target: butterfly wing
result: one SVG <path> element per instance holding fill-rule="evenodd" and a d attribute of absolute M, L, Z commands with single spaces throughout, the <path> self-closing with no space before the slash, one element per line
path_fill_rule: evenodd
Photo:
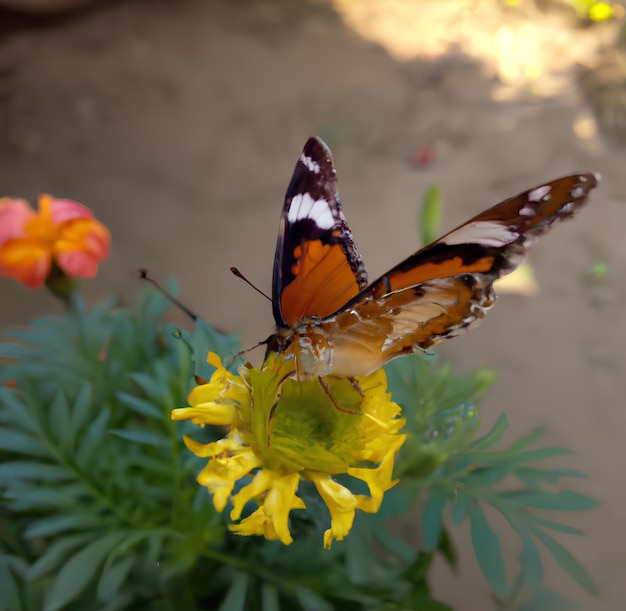
<path fill-rule="evenodd" d="M 338 194 L 336 173 L 331 152 L 320 138 L 309 138 L 297 163 L 287 191 L 281 218 L 274 264 L 272 297 L 274 317 L 278 328 L 295 327 L 302 319 L 310 317 L 326 318 L 336 312 L 367 285 L 367 274 L 342 212 Z"/>
<path fill-rule="evenodd" d="M 566 177 L 528 191 L 507 200 L 482 213 L 408 258 L 371 284 L 352 300 L 335 316 L 324 322 L 322 329 L 331 338 L 334 350 L 332 372 L 338 375 L 362 374 L 373 371 L 397 356 L 429 347 L 443 339 L 461 334 L 480 321 L 496 301 L 492 283 L 503 275 L 511 272 L 522 262 L 533 242 L 561 220 L 572 216 L 585 201 L 589 193 L 597 184 L 598 178 L 591 173 Z"/>

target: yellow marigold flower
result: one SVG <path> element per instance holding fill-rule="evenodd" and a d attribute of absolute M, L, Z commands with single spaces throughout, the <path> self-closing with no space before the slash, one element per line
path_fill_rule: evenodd
<path fill-rule="evenodd" d="M 59 270 L 69 278 L 90 278 L 95 276 L 99 263 L 109 256 L 110 234 L 104 226 L 93 218 L 91 210 L 74 201 L 58 199 L 42 194 L 39 198 L 39 209 L 37 213 L 22 199 L 0 198 L 0 275 L 12 278 L 31 288 L 40 288 L 54 269 Z"/>
<path fill-rule="evenodd" d="M 357 510 L 373 513 L 379 510 L 385 492 L 397 483 L 392 478 L 394 458 L 407 437 L 399 432 L 406 422 L 400 415 L 400 407 L 391 401 L 384 370 L 353 380 L 331 377 L 325 379 L 328 394 L 318 381 L 298 382 L 290 378 L 292 364 L 276 355 L 268 360 L 262 369 L 242 368 L 237 376 L 224 368 L 218 356 L 210 352 L 208 362 L 216 368 L 209 383 L 196 387 L 189 396 L 190 407 L 173 410 L 173 420 L 189 420 L 198 425 L 229 426 L 227 435 L 218 441 L 203 445 L 185 436 L 185 443 L 192 452 L 209 460 L 197 478 L 211 492 L 216 510 L 223 511 L 230 499 L 233 507 L 230 513 L 232 532 L 243 535 L 260 535 L 289 544 L 293 541 L 289 526 L 289 518 L 291 510 L 306 509 L 305 502 L 297 495 L 300 479 L 312 481 L 330 513 L 330 528 L 324 533 L 324 547 L 329 548 L 334 539 L 341 540 L 349 533 Z M 366 483 L 370 495 L 356 494 L 333 478 L 341 473 Z M 252 500 L 257 503 L 257 509 L 242 519 L 245 509 Z M 236 493 L 232 494 L 236 483 L 242 477 L 250 481 Z"/>

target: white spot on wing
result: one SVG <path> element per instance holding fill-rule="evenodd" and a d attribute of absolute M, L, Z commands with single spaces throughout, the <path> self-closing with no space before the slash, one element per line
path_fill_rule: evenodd
<path fill-rule="evenodd" d="M 438 241 L 449 245 L 453 245 L 469 243 L 492 247 L 500 247 L 518 240 L 519 234 L 513 227 L 504 225 L 498 222 L 482 221 L 477 221 L 465 225 Z"/>
<path fill-rule="evenodd" d="M 302 153 L 300 157 L 300 160 L 307 169 L 312 172 L 316 174 L 320 173 L 320 167 L 318 163 L 314 161 L 309 157 Z"/>
<path fill-rule="evenodd" d="M 309 193 L 294 195 L 289 208 L 288 217 L 289 222 L 294 223 L 299 220 L 308 218 L 314 221 L 322 229 L 330 229 L 336 223 L 329 205 L 324 199 L 314 200 Z"/>
<path fill-rule="evenodd" d="M 544 185 L 533 190 L 529 192 L 528 196 L 528 200 L 532 202 L 537 202 L 542 200 L 546 196 L 550 193 L 551 189 L 551 185 Z"/>
<path fill-rule="evenodd" d="M 519 210 L 519 214 L 523 216 L 526 216 L 531 217 L 535 215 L 537 211 L 531 206 L 527 205 L 525 206 Z"/>

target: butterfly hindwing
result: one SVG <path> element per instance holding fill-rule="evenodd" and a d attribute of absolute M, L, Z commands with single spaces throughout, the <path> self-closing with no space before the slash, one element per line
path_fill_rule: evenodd
<path fill-rule="evenodd" d="M 493 283 L 500 277 L 512 271 L 521 263 L 535 239 L 545 233 L 557 222 L 574 214 L 597 183 L 596 175 L 585 174 L 566 177 L 525 192 L 482 213 L 400 263 L 361 292 L 336 316 L 322 325 L 333 341 L 335 362 L 359 361 L 364 371 L 371 371 L 399 355 L 428 347 L 442 340 L 465 332 L 481 319 L 495 302 Z"/>
<path fill-rule="evenodd" d="M 294 327 L 302 320 L 310 317 L 327 318 L 336 312 L 367 285 L 367 275 L 342 212 L 338 194 L 336 173 L 331 152 L 319 138 L 309 138 L 298 161 L 290 184 L 288 188 L 282 213 L 274 265 L 272 302 L 275 321 L 279 328 Z"/>

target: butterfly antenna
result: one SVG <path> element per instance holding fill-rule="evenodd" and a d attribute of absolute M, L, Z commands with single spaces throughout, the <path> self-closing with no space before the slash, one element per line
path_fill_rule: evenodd
<path fill-rule="evenodd" d="M 272 300 L 267 294 L 262 291 L 251 282 L 235 267 L 230 267 L 230 271 L 237 277 L 241 279 L 245 282 L 256 291 L 264 297 L 271 302 Z M 258 345 L 260 345 L 266 342 L 262 342 Z"/>
<path fill-rule="evenodd" d="M 224 363 L 229 366 L 238 358 L 254 350 L 259 347 L 268 343 L 268 339 L 261 341 L 254 345 L 248 348 L 241 350 L 233 355 L 229 356 L 224 359 Z"/>
<path fill-rule="evenodd" d="M 198 316 L 176 298 L 167 291 L 160 286 L 161 285 L 148 275 L 148 271 L 145 269 L 140 269 L 139 271 L 141 279 L 145 280 L 152 284 L 159 292 L 188 316 L 195 322 L 198 318 Z"/>

